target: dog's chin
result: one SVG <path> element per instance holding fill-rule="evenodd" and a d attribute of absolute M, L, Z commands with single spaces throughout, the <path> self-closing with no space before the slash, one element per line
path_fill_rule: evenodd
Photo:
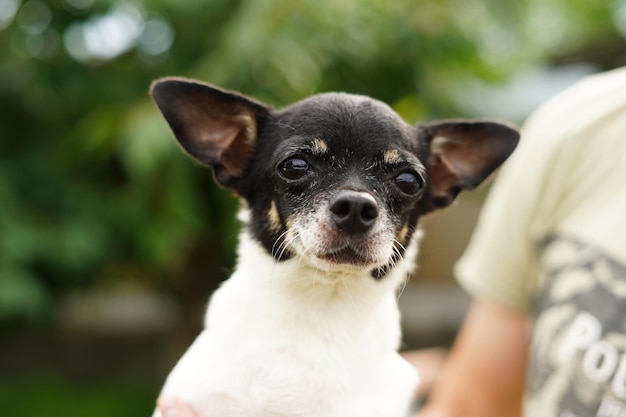
<path fill-rule="evenodd" d="M 341 266 L 341 265 L 364 269 L 376 264 L 378 263 L 370 256 L 359 253 L 350 247 L 345 247 L 345 248 L 315 255 L 320 259 L 332 265 L 336 265 Z"/>
<path fill-rule="evenodd" d="M 343 248 L 326 251 L 320 251 L 315 253 L 309 252 L 304 252 L 308 254 L 302 257 L 308 258 L 309 262 L 319 269 L 330 271 L 346 271 L 361 272 L 370 271 L 374 269 L 379 268 L 388 263 L 387 259 L 379 259 L 368 253 L 360 252 L 350 247 Z"/>
<path fill-rule="evenodd" d="M 376 242 L 369 238 L 366 243 L 360 242 L 354 242 L 347 239 L 336 239 L 318 240 L 314 243 L 303 241 L 299 236 L 291 240 L 290 251 L 297 257 L 305 261 L 317 269 L 330 272 L 368 272 L 389 264 L 393 256 L 394 250 L 392 245 L 386 246 L 380 241 Z"/>

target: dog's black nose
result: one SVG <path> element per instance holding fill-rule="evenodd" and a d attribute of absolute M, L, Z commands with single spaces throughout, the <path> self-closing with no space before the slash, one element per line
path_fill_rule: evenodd
<path fill-rule="evenodd" d="M 355 234 L 364 232 L 371 228 L 378 216 L 378 210 L 376 202 L 374 198 L 365 192 L 348 191 L 344 191 L 337 196 L 331 201 L 330 206 L 331 216 L 336 225 L 342 230 L 350 234 Z"/>

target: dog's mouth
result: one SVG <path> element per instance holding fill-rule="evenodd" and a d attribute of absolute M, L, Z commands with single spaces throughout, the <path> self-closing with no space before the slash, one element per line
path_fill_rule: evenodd
<path fill-rule="evenodd" d="M 332 264 L 343 265 L 349 265 L 359 267 L 367 267 L 377 263 L 373 257 L 365 253 L 350 246 L 346 246 L 341 248 L 326 252 L 317 254 L 317 257 Z"/>

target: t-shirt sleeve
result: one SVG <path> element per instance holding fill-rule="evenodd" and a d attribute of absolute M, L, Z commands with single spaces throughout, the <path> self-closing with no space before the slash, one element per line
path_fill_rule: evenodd
<path fill-rule="evenodd" d="M 467 249 L 455 268 L 455 274 L 460 285 L 473 297 L 482 298 L 518 310 L 529 310 L 532 298 L 532 288 L 536 279 L 537 263 L 535 253 L 537 241 L 544 230 L 546 220 L 544 207 L 549 199 L 557 199 L 558 195 L 549 195 L 551 189 L 559 188 L 549 183 L 555 180 L 550 172 L 558 162 L 559 156 L 552 141 L 542 141 L 538 135 L 545 132 L 530 130 L 524 132 L 517 149 L 501 170 L 482 209 L 477 226 Z"/>
<path fill-rule="evenodd" d="M 485 298 L 515 309 L 529 310 L 539 278 L 539 249 L 544 240 L 562 226 L 572 211 L 579 210 L 581 198 L 580 183 L 589 176 L 587 169 L 604 172 L 593 167 L 603 159 L 585 157 L 589 144 L 608 133 L 599 133 L 599 129 L 606 127 L 611 117 L 621 117 L 624 104 L 623 92 L 626 87 L 626 67 L 587 78 L 542 105 L 526 122 L 519 145 L 501 171 L 482 210 L 477 227 L 465 253 L 455 268 L 455 274 L 460 284 L 474 297 Z M 592 167 L 581 166 L 582 161 L 591 161 Z M 586 184 L 593 186 L 594 182 L 587 179 Z M 617 135 L 620 141 L 624 137 Z"/>

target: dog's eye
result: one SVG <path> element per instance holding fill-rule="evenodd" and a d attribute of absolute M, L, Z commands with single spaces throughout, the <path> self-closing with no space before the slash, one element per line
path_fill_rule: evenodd
<path fill-rule="evenodd" d="M 279 170 L 281 175 L 285 178 L 289 180 L 295 180 L 299 179 L 303 177 L 308 173 L 309 169 L 309 165 L 303 158 L 294 157 L 286 160 L 280 165 Z"/>
<path fill-rule="evenodd" d="M 403 172 L 396 176 L 394 181 L 396 186 L 404 193 L 410 195 L 414 195 L 418 193 L 422 188 L 423 184 L 423 180 L 416 174 L 412 172 Z"/>

